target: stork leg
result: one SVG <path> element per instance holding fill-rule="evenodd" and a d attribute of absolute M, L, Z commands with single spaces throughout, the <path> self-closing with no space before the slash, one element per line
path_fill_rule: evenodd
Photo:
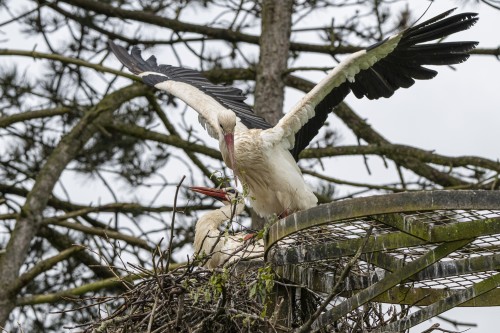
<path fill-rule="evenodd" d="M 288 209 L 286 210 L 280 214 L 278 215 L 278 219 L 282 219 L 288 216 L 289 214 L 290 216 L 290 213 Z"/>
<path fill-rule="evenodd" d="M 254 236 L 255 238 L 256 233 L 250 233 L 246 235 L 245 236 L 243 239 L 244 243 L 245 242 L 253 238 Z"/>

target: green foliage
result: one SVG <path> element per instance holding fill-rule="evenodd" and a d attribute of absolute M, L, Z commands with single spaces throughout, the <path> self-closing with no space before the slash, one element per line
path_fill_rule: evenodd
<path fill-rule="evenodd" d="M 213 299 L 215 299 L 219 297 L 223 292 L 226 287 L 226 284 L 229 278 L 229 274 L 227 269 L 225 268 L 221 270 L 223 271 L 218 272 L 214 271 L 214 274 L 212 274 L 206 287 L 211 297 L 208 299 L 206 299 L 207 302 Z"/>
<path fill-rule="evenodd" d="M 264 305 L 261 315 L 262 318 L 266 317 L 267 311 L 267 306 L 269 302 L 269 298 L 273 290 L 275 278 L 275 274 L 270 264 L 269 264 L 257 270 L 257 277 L 249 291 L 249 297 L 257 299 L 263 303 Z"/>

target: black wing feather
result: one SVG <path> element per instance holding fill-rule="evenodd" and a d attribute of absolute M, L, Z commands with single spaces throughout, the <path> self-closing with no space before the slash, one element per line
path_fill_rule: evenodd
<path fill-rule="evenodd" d="M 295 159 L 314 137 L 322 126 L 328 115 L 343 99 L 351 90 L 357 98 L 366 97 L 370 99 L 386 98 L 392 96 L 394 92 L 400 88 L 410 88 L 418 80 L 427 80 L 437 76 L 437 71 L 424 67 L 424 65 L 449 65 L 461 63 L 468 59 L 470 51 L 475 48 L 478 43 L 468 41 L 421 44 L 442 38 L 460 31 L 466 30 L 476 23 L 478 19 L 476 13 L 463 13 L 448 17 L 454 9 L 445 12 L 406 30 L 395 49 L 390 54 L 376 62 L 371 68 L 361 71 L 355 75 L 353 83 L 346 81 L 340 86 L 334 89 L 315 107 L 315 116 L 298 131 L 295 137 L 295 147 L 291 151 Z M 373 49 L 384 43 L 385 39 L 367 48 L 367 50 Z"/>
<path fill-rule="evenodd" d="M 476 23 L 478 19 L 476 13 L 464 13 L 446 17 L 454 10 L 450 10 L 420 24 L 406 30 L 394 51 L 374 64 L 372 68 L 392 83 L 389 72 L 397 72 L 396 77 L 401 80 L 401 84 L 395 84 L 394 91 L 401 87 L 407 88 L 413 85 L 415 79 L 419 80 L 432 78 L 438 73 L 423 66 L 425 65 L 451 65 L 463 62 L 468 59 L 470 51 L 476 47 L 477 43 L 468 41 L 424 44 L 419 44 L 443 38 L 460 31 L 466 30 Z M 357 92 L 356 96 L 359 98 L 365 96 L 370 99 L 377 99 L 381 97 L 386 97 L 388 91 L 370 88 L 374 85 L 380 85 L 381 79 L 364 73 L 370 70 L 363 70 L 354 77 Z M 356 84 L 357 80 L 364 80 L 363 84 Z"/>
<path fill-rule="evenodd" d="M 394 51 L 378 61 L 369 69 L 360 71 L 354 78 L 353 82 L 345 82 L 331 91 L 315 108 L 315 116 L 308 121 L 295 135 L 295 144 L 291 152 L 297 161 L 299 154 L 317 134 L 326 120 L 328 115 L 345 97 L 352 90 L 357 98 L 377 99 L 381 97 L 389 97 L 400 88 L 410 88 L 416 80 L 427 80 L 437 76 L 437 71 L 424 67 L 424 65 L 449 65 L 456 64 L 466 61 L 469 56 L 469 52 L 477 46 L 477 42 L 454 42 L 421 44 L 442 38 L 460 31 L 466 30 L 476 23 L 478 19 L 476 13 L 463 13 L 448 17 L 454 9 L 445 12 L 406 30 Z M 234 87 L 215 85 L 211 83 L 198 72 L 190 69 L 176 67 L 168 65 L 157 65 L 154 55 L 144 62 L 139 48 L 133 48 L 130 54 L 123 48 L 114 44 L 110 40 L 110 48 L 117 57 L 132 73 L 139 74 L 146 71 L 159 72 L 170 79 L 190 84 L 205 92 L 236 113 L 241 120 L 247 127 L 266 129 L 272 127 L 264 119 L 256 115 L 248 105 L 243 102 L 245 98 L 240 90 Z M 144 82 L 152 86 L 166 79 L 162 76 L 149 75 L 142 78 Z M 381 41 L 367 48 L 368 51 L 375 48 L 385 41 Z"/>
<path fill-rule="evenodd" d="M 347 82 L 344 82 L 323 99 L 315 108 L 315 114 L 296 134 L 294 147 L 289 151 L 297 162 L 300 152 L 306 148 L 312 140 L 318 133 L 320 129 L 324 124 L 330 112 L 332 111 L 333 107 L 337 105 L 349 94 L 350 90 Z"/>
<path fill-rule="evenodd" d="M 262 118 L 254 113 L 251 107 L 243 102 L 246 98 L 240 89 L 230 86 L 217 85 L 212 83 L 195 70 L 168 65 L 158 65 L 155 57 L 151 56 L 146 61 L 142 58 L 140 49 L 133 47 L 129 55 L 126 49 L 109 41 L 110 48 L 124 66 L 126 66 L 133 74 L 140 74 L 146 72 L 154 72 L 164 74 L 162 75 L 148 75 L 141 77 L 146 84 L 153 86 L 166 80 L 171 80 L 189 84 L 197 88 L 212 97 L 227 108 L 235 112 L 243 124 L 249 128 L 267 129 L 272 126 Z"/>

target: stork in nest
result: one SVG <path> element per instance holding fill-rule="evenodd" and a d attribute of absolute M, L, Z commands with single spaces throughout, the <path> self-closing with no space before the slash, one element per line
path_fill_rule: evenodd
<path fill-rule="evenodd" d="M 264 252 L 264 245 L 262 239 L 256 240 L 243 232 L 230 235 L 220 231 L 220 227 L 226 222 L 230 222 L 236 217 L 243 212 L 245 206 L 242 199 L 234 189 L 227 188 L 221 189 L 202 187 L 191 187 L 190 189 L 194 191 L 214 198 L 224 203 L 223 207 L 216 209 L 205 214 L 198 220 L 195 227 L 194 246 L 194 253 L 199 256 L 206 257 L 205 267 L 212 268 L 242 260 L 258 259 L 262 260 Z"/>

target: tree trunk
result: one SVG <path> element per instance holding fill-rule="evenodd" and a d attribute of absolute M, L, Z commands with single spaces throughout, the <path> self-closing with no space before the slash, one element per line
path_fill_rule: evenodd
<path fill-rule="evenodd" d="M 256 78 L 255 95 L 255 110 L 257 114 L 263 117 L 274 126 L 282 116 L 283 112 L 284 90 L 285 86 L 283 78 L 283 74 L 286 70 L 289 50 L 293 5 L 293 0 L 281 0 L 279 1 L 267 0 L 262 1 L 262 24 L 260 40 L 260 55 Z"/>
<path fill-rule="evenodd" d="M 262 5 L 262 22 L 260 42 L 260 55 L 257 70 L 255 92 L 255 99 L 254 108 L 256 113 L 266 119 L 270 124 L 275 125 L 283 115 L 283 106 L 285 89 L 284 74 L 287 69 L 287 64 L 289 51 L 293 6 L 293 0 L 263 0 Z M 276 286 L 274 293 L 272 308 L 279 306 L 277 309 L 273 309 L 276 322 L 284 327 L 288 326 L 289 299 L 288 290 L 280 286 Z M 255 229 L 262 229 L 266 221 L 253 213 L 252 216 L 252 227 Z"/>
<path fill-rule="evenodd" d="M 9 240 L 4 254 L 0 258 L 0 327 L 4 327 L 16 303 L 16 297 L 19 291 L 17 283 L 20 269 L 25 261 L 32 240 L 42 226 L 43 216 L 50 194 L 65 168 L 81 150 L 86 143 L 99 129 L 99 123 L 109 122 L 113 111 L 117 109 L 123 102 L 146 93 L 147 89 L 144 85 L 131 85 L 104 97 L 101 102 L 85 113 L 77 125 L 62 139 L 38 174 L 34 185 L 26 199 L 16 223 L 15 228 Z"/>
<path fill-rule="evenodd" d="M 266 119 L 270 124 L 275 125 L 283 115 L 284 90 L 285 86 L 283 74 L 286 70 L 289 50 L 293 7 L 293 0 L 264 0 L 262 3 L 262 23 L 260 41 L 260 52 L 259 63 L 257 67 L 254 108 L 256 113 Z M 252 212 L 252 229 L 263 229 L 265 221 L 256 214 Z"/>

